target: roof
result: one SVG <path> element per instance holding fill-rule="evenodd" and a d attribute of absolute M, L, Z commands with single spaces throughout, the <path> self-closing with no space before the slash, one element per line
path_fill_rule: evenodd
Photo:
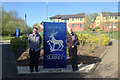
<path fill-rule="evenodd" d="M 102 12 L 103 16 L 103 17 L 112 16 L 120 16 L 120 13 L 114 13 L 106 12 Z"/>
<path fill-rule="evenodd" d="M 79 14 L 71 15 L 60 15 L 60 14 L 50 17 L 50 19 L 63 19 L 61 20 L 72 18 L 85 18 L 85 13 L 77 13 Z"/>

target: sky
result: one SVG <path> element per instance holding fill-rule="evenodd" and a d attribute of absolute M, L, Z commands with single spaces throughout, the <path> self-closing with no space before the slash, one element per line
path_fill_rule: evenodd
<path fill-rule="evenodd" d="M 49 18 L 58 14 L 64 15 L 68 15 L 80 13 L 84 13 L 88 14 L 96 12 L 96 13 L 100 14 L 100 11 L 107 12 L 118 12 L 118 2 L 48 2 L 48 10 L 47 8 L 48 16 L 48 21 L 50 21 Z M 36 23 L 38 22 L 39 23 L 43 21 L 46 21 L 46 2 L 2 2 L 2 6 L 4 9 L 4 10 L 8 12 L 12 10 L 16 10 L 18 12 L 18 16 L 23 19 L 24 19 L 24 15 L 26 14 L 27 15 L 27 19 L 26 21 L 27 25 L 29 25 L 31 27 Z"/>

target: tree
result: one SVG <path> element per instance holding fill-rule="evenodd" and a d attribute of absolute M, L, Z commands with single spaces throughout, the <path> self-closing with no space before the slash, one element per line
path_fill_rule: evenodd
<path fill-rule="evenodd" d="M 6 33 L 9 33 L 9 36 L 11 36 L 15 34 L 16 30 L 18 27 L 16 27 L 17 23 L 16 21 L 10 21 L 4 26 L 6 30 Z"/>
<path fill-rule="evenodd" d="M 91 23 L 94 23 L 96 19 L 96 18 L 98 15 L 98 13 L 92 13 L 94 14 L 90 14 L 90 19 L 94 21 Z M 93 30 L 93 24 L 92 26 L 92 32 Z"/>
<path fill-rule="evenodd" d="M 11 20 L 11 15 L 8 13 L 2 8 L 2 35 L 7 34 L 6 31 L 5 25 Z"/>
<path fill-rule="evenodd" d="M 7 13 L 10 14 L 12 19 L 15 20 L 18 18 L 18 12 L 14 10 L 10 11 Z"/>
<path fill-rule="evenodd" d="M 90 15 L 86 15 L 85 17 L 86 21 L 85 22 L 85 26 L 84 31 L 88 31 L 89 27 L 90 29 L 91 22 Z"/>
<path fill-rule="evenodd" d="M 94 14 L 89 14 L 85 16 L 86 21 L 85 22 L 85 31 L 89 31 L 87 30 L 90 29 L 90 26 L 92 22 L 92 18 L 94 23 L 94 20 L 95 22 L 97 15 L 98 17 L 98 13 L 92 13 Z M 93 31 L 93 27 L 92 25 L 92 29 Z"/>
<path fill-rule="evenodd" d="M 90 14 L 90 18 L 94 20 L 95 22 L 97 15 L 98 17 L 98 13 L 92 13 L 94 14 Z"/>
<path fill-rule="evenodd" d="M 25 33 L 25 26 L 26 28 L 26 33 L 30 33 L 31 32 L 31 28 L 28 26 L 26 24 L 24 20 L 20 18 L 18 18 L 18 15 L 17 11 L 12 11 L 6 12 L 3 8 L 2 11 L 2 35 L 6 35 L 9 36 L 7 35 L 12 36 L 15 34 L 17 28 L 19 28 L 20 29 L 20 33 L 23 34 Z M 30 30 L 30 31 L 29 32 L 29 30 Z"/>

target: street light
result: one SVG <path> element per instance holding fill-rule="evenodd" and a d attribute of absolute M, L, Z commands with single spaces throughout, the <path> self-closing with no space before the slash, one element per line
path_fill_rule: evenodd
<path fill-rule="evenodd" d="M 90 20 L 92 21 L 92 33 L 93 31 L 93 27 L 94 19 Z"/>
<path fill-rule="evenodd" d="M 48 6 L 48 2 L 47 0 L 46 6 L 46 21 L 48 21 L 48 17 L 47 16 L 48 16 L 47 12 Z"/>
<path fill-rule="evenodd" d="M 107 18 L 109 18 L 108 27 L 109 28 L 110 16 Z M 110 36 L 110 28 L 109 30 L 109 38 Z"/>
<path fill-rule="evenodd" d="M 113 40 L 113 22 L 112 20 L 112 25 L 111 29 L 112 29 L 111 37 Z"/>

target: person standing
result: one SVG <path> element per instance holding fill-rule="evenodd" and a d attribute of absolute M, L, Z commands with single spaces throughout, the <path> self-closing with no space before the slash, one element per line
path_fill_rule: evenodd
<path fill-rule="evenodd" d="M 40 52 L 41 48 L 40 50 L 41 41 L 41 37 L 38 33 L 38 29 L 35 27 L 33 27 L 33 33 L 29 35 L 28 39 L 29 43 L 29 48 L 30 48 L 29 52 L 30 60 L 30 72 L 33 72 L 34 66 L 37 73 L 38 71 L 39 60 L 40 54 Z"/>
<path fill-rule="evenodd" d="M 78 38 L 76 34 L 72 32 L 72 28 L 68 28 L 68 33 L 70 34 L 67 34 L 66 39 L 67 44 L 69 53 L 70 59 L 72 66 L 72 70 L 74 71 L 78 70 L 78 66 L 77 55 L 77 46 L 79 43 Z"/>

